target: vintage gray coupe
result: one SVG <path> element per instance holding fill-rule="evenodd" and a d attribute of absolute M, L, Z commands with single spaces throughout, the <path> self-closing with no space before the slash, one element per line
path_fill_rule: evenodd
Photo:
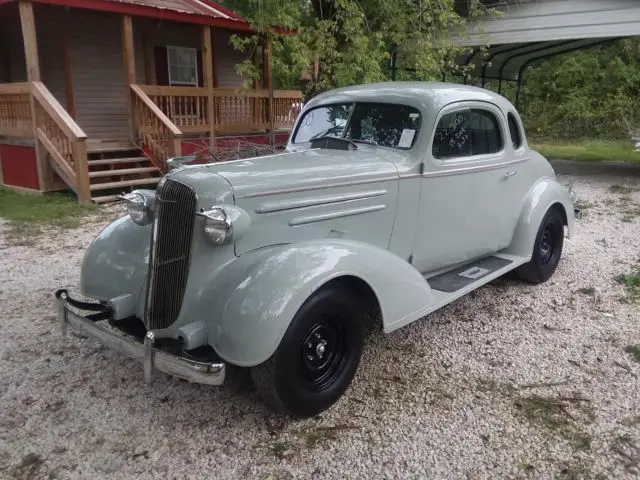
<path fill-rule="evenodd" d="M 507 99 L 483 89 L 454 84 L 394 82 L 349 87 L 324 93 L 307 102 L 297 119 L 285 152 L 271 156 L 176 168 L 163 177 L 156 190 L 140 190 L 124 195 L 129 213 L 104 229 L 87 249 L 81 269 L 79 291 L 91 301 L 73 300 L 65 289 L 56 292 L 59 320 L 63 329 L 70 328 L 142 362 L 147 381 L 155 369 L 194 382 L 220 386 L 229 365 L 249 368 L 257 391 L 270 406 L 297 416 L 312 416 L 332 406 L 348 388 L 360 363 L 366 328 L 379 325 L 387 334 L 421 318 L 511 270 L 524 280 L 538 284 L 551 278 L 560 260 L 564 238 L 574 230 L 573 192 L 561 185 L 547 160 L 529 147 L 518 112 Z"/>

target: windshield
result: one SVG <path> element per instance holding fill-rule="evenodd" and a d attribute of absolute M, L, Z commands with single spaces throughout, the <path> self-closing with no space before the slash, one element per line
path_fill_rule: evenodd
<path fill-rule="evenodd" d="M 394 104 L 370 103 L 348 103 L 322 106 L 308 111 L 301 120 L 293 139 L 293 144 L 309 142 L 314 139 L 326 136 L 345 138 L 353 141 L 400 149 L 410 149 L 414 143 L 421 124 L 421 116 L 418 110 L 409 106 Z"/>

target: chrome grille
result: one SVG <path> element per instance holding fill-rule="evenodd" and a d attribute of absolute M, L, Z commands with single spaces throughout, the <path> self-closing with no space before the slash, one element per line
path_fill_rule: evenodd
<path fill-rule="evenodd" d="M 196 199 L 195 193 L 190 187 L 167 178 L 156 194 L 157 209 L 152 238 L 148 292 L 145 316 L 145 324 L 149 330 L 166 328 L 176 321 L 180 311 L 187 282 L 189 266 L 191 243 L 195 219 Z"/>

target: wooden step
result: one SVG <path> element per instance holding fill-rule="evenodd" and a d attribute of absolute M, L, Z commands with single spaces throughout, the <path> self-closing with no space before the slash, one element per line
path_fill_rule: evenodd
<path fill-rule="evenodd" d="M 115 164 L 130 163 L 149 162 L 149 159 L 145 157 L 129 157 L 125 158 L 121 158 L 105 159 L 93 160 L 89 159 L 88 162 L 89 166 L 100 165 L 108 165 Z"/>
<path fill-rule="evenodd" d="M 115 182 L 98 183 L 90 185 L 90 191 L 99 190 L 114 189 L 122 187 L 134 186 L 139 185 L 149 185 L 158 183 L 161 177 L 148 177 L 150 178 L 138 179 L 134 179 Z"/>
<path fill-rule="evenodd" d="M 119 169 L 115 169 L 96 171 L 89 172 L 89 178 L 104 177 L 115 176 L 135 174 L 143 173 L 160 172 L 156 167 L 138 167 L 140 168 Z"/>
<path fill-rule="evenodd" d="M 98 142 L 87 144 L 87 154 L 98 154 L 108 152 L 117 152 L 134 151 L 139 150 L 139 147 L 128 142 Z"/>

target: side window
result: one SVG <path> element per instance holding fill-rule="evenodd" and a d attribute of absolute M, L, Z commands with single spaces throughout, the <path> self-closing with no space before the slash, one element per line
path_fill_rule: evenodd
<path fill-rule="evenodd" d="M 434 157 L 438 159 L 447 159 L 495 153 L 499 152 L 503 146 L 503 141 L 498 120 L 492 112 L 482 109 L 465 109 L 445 114 L 440 120 L 436 128 L 432 152 Z"/>
<path fill-rule="evenodd" d="M 508 115 L 508 121 L 511 139 L 514 151 L 518 149 L 522 146 L 522 138 L 521 133 L 517 119 L 513 113 L 509 112 Z"/>

